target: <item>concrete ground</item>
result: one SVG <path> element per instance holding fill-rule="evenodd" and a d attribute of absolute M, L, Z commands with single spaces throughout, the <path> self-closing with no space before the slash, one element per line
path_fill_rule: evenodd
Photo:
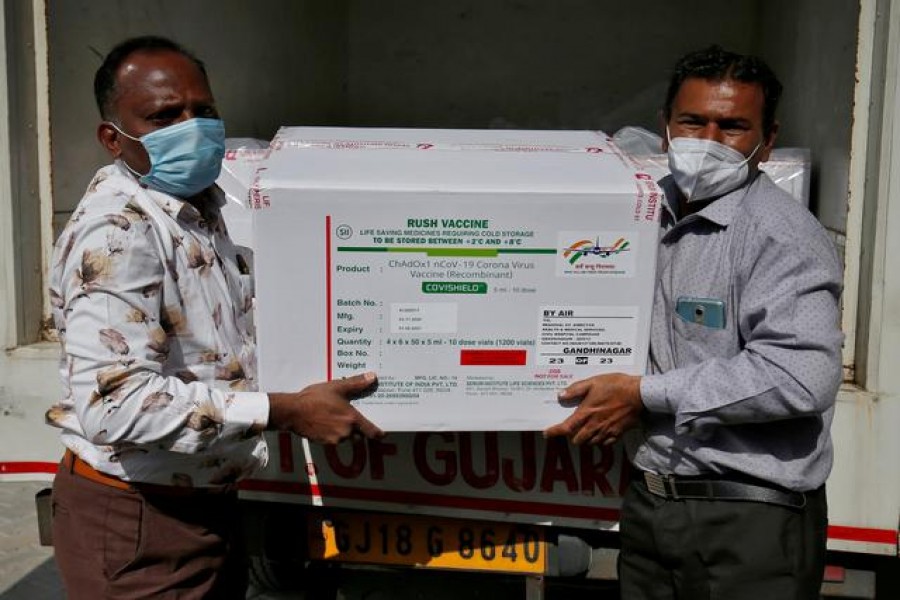
<path fill-rule="evenodd" d="M 53 557 L 52 548 L 40 547 L 34 497 L 38 491 L 49 486 L 46 482 L 6 482 L 0 482 L 0 600 L 59 600 L 66 598 Z M 427 571 L 403 572 L 373 569 L 348 569 L 339 572 L 339 589 L 335 600 L 456 600 L 460 598 L 499 600 L 513 600 L 526 598 L 524 583 L 521 578 Z M 618 598 L 616 593 L 596 595 L 596 590 L 589 592 L 557 585 L 557 593 L 547 593 L 548 598 L 563 597 L 569 600 L 580 600 L 584 598 Z M 251 588 L 247 596 L 248 600 L 303 600 L 306 596 L 300 592 L 262 592 Z"/>
<path fill-rule="evenodd" d="M 0 482 L 0 600 L 64 600 L 65 595 L 53 557 L 53 548 L 39 546 L 38 529 L 34 498 L 36 493 L 50 484 L 44 482 Z M 303 597 L 296 594 L 265 594 L 251 589 L 247 599 L 260 600 L 278 600 Z"/>
<path fill-rule="evenodd" d="M 53 559 L 52 548 L 40 547 L 38 540 L 38 531 L 34 498 L 36 493 L 47 486 L 47 482 L 0 482 L 0 600 L 55 600 L 65 597 Z"/>

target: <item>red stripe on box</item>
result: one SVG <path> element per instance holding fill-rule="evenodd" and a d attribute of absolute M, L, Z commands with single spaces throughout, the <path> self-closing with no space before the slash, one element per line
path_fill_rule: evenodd
<path fill-rule="evenodd" d="M 489 350 L 475 349 L 465 349 L 460 351 L 460 365 L 465 366 L 522 366 L 526 365 L 527 355 L 527 351 L 518 349 Z"/>
<path fill-rule="evenodd" d="M 326 308 L 326 377 L 329 382 L 333 377 L 332 352 L 332 288 L 331 265 L 331 216 L 326 214 L 325 221 L 325 284 L 326 300 L 325 304 Z"/>

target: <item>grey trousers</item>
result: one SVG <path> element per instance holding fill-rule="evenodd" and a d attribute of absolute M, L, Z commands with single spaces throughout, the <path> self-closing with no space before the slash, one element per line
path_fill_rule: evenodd
<path fill-rule="evenodd" d="M 61 467 L 55 478 L 52 495 L 54 552 L 69 600 L 126 599 L 244 599 L 246 594 L 248 574 L 242 546 L 236 493 L 173 496 L 149 495 L 109 487 L 78 476 Z"/>
<path fill-rule="evenodd" d="M 827 506 L 824 486 L 807 494 L 807 504 L 802 510 L 750 501 L 676 500 L 661 498 L 651 494 L 642 480 L 635 479 L 624 497 L 620 529 L 622 546 L 619 559 L 619 574 L 622 600 L 818 600 L 824 570 L 827 527 Z"/>

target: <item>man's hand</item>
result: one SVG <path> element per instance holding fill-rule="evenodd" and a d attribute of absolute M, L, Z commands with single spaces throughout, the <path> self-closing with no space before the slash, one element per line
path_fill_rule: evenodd
<path fill-rule="evenodd" d="M 370 372 L 338 380 L 313 384 L 295 393 L 269 393 L 270 409 L 268 429 L 287 430 L 319 443 L 328 444 L 335 444 L 347 438 L 356 431 L 370 438 L 377 438 L 384 435 L 382 431 L 367 419 L 354 407 L 350 404 L 350 400 L 365 395 L 373 389 L 376 383 L 376 375 Z"/>
<path fill-rule="evenodd" d="M 567 436 L 572 443 L 579 445 L 587 443 L 609 445 L 615 443 L 624 432 L 638 425 L 643 407 L 640 395 L 640 377 L 616 373 L 596 376 L 573 383 L 559 394 L 559 401 L 564 404 L 579 402 L 578 407 L 566 420 L 545 430 L 544 437 Z"/>

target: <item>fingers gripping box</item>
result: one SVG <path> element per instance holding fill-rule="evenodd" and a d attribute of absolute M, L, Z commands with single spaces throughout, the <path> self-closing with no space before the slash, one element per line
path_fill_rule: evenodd
<path fill-rule="evenodd" d="M 279 131 L 259 169 L 251 193 L 256 251 L 260 384 L 264 390 L 295 390 L 311 383 L 371 370 L 380 375 L 377 391 L 354 402 L 365 415 L 387 431 L 500 430 L 540 430 L 565 418 L 573 409 L 558 404 L 557 392 L 573 381 L 606 372 L 644 373 L 646 363 L 659 219 L 663 197 L 654 180 L 598 132 L 289 128 Z"/>

